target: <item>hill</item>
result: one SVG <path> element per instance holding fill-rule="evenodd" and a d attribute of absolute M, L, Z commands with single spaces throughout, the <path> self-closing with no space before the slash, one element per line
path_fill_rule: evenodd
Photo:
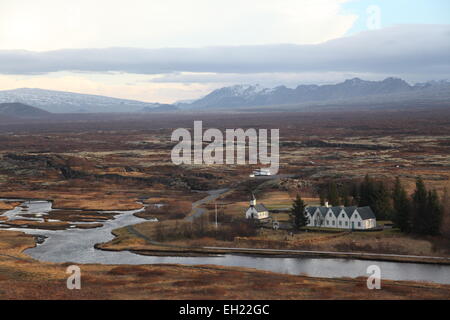
<path fill-rule="evenodd" d="M 432 81 L 415 85 L 411 85 L 399 78 L 388 78 L 382 81 L 367 81 L 355 78 L 333 85 L 300 85 L 293 89 L 282 86 L 274 88 L 264 88 L 258 85 L 237 85 L 218 89 L 200 99 L 190 103 L 179 103 L 179 107 L 185 109 L 227 109 L 268 106 L 316 104 L 334 104 L 338 102 L 342 105 L 364 103 L 368 101 L 382 101 L 386 103 L 394 103 L 427 99 L 433 101 L 444 101 L 450 99 L 450 82 L 444 81 Z"/>
<path fill-rule="evenodd" d="M 140 110 L 139 112 L 145 113 L 150 112 L 173 112 L 179 110 L 176 106 L 168 104 L 156 104 L 156 106 L 154 107 L 146 107 Z"/>
<path fill-rule="evenodd" d="M 50 114 L 50 113 L 44 110 L 34 107 L 21 103 L 0 103 L 0 113 L 2 116 L 17 117 L 44 117 Z"/>
<path fill-rule="evenodd" d="M 138 112 L 145 108 L 153 108 L 161 106 L 159 103 L 151 103 L 134 100 L 120 99 L 97 95 L 83 94 L 61 91 L 48 90 L 28 88 L 0 91 L 0 103 L 13 102 L 19 102 L 35 106 L 44 110 L 55 113 L 91 113 L 114 112 Z"/>

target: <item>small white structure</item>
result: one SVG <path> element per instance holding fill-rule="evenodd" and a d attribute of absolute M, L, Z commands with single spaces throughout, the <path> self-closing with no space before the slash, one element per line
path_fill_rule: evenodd
<path fill-rule="evenodd" d="M 322 227 L 327 228 L 334 228 L 347 229 L 364 230 L 374 228 L 376 227 L 376 218 L 370 207 L 358 207 L 354 206 L 348 207 L 334 206 L 336 207 L 323 206 L 318 207 L 305 207 L 305 214 L 309 221 L 308 226 Z"/>
<path fill-rule="evenodd" d="M 254 170 L 252 174 L 254 176 L 270 176 L 271 174 L 270 168 L 259 168 L 261 169 Z"/>
<path fill-rule="evenodd" d="M 259 220 L 268 219 L 269 217 L 269 210 L 263 205 L 265 204 L 256 204 L 256 199 L 252 192 L 252 196 L 250 200 L 250 204 L 247 210 L 246 211 L 246 219 L 254 219 Z"/>

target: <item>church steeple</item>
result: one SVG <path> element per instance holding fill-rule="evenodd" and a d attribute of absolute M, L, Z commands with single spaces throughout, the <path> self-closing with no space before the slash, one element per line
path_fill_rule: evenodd
<path fill-rule="evenodd" d="M 256 205 L 256 199 L 253 193 L 252 191 L 250 201 L 250 206 L 252 207 Z"/>

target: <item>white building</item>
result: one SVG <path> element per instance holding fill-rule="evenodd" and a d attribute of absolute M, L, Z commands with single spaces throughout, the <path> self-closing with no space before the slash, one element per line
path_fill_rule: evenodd
<path fill-rule="evenodd" d="M 352 229 L 361 230 L 375 228 L 376 226 L 376 218 L 370 207 L 346 207 L 336 206 L 334 207 L 324 206 L 318 207 L 305 207 L 305 214 L 309 221 L 308 226 L 312 226 L 330 228 Z"/>
<path fill-rule="evenodd" d="M 271 176 L 271 173 L 270 168 L 261 168 L 253 171 L 251 175 L 250 173 L 250 177 L 261 176 Z"/>
<path fill-rule="evenodd" d="M 259 220 L 268 219 L 269 217 L 269 210 L 263 205 L 265 204 L 256 204 L 256 199 L 252 193 L 252 196 L 250 200 L 250 204 L 247 210 L 246 211 L 246 219 L 255 219 Z"/>

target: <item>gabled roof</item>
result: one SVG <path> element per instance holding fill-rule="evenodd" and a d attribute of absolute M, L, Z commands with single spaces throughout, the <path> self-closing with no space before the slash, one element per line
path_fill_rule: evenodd
<path fill-rule="evenodd" d="M 256 204 L 255 207 L 256 211 L 259 212 L 270 211 L 263 205 L 265 204 Z"/>
<path fill-rule="evenodd" d="M 349 207 L 345 207 L 343 208 L 345 213 L 347 214 L 348 218 L 352 218 L 351 217 L 353 213 L 357 208 L 356 206 L 351 206 Z"/>
<path fill-rule="evenodd" d="M 357 210 L 363 221 L 364 220 L 370 219 L 374 219 L 376 218 L 375 215 L 369 206 L 365 206 L 367 207 L 361 207 L 357 208 Z"/>
<path fill-rule="evenodd" d="M 313 215 L 316 211 L 318 208 L 320 213 L 324 218 L 330 208 L 332 210 L 334 215 L 337 217 L 341 209 L 341 207 L 332 207 L 318 206 L 320 207 L 313 206 L 309 206 L 304 209 L 311 215 Z"/>
<path fill-rule="evenodd" d="M 343 208 L 339 206 L 335 206 L 330 208 L 329 208 L 332 212 L 335 217 L 339 217 L 338 216 L 342 209 Z"/>
<path fill-rule="evenodd" d="M 343 207 L 339 206 L 329 207 L 319 206 L 321 207 L 313 206 L 309 206 L 304 209 L 312 216 L 318 208 L 320 213 L 324 218 L 330 209 L 336 218 L 337 218 L 343 209 L 348 218 L 351 218 L 356 209 L 359 214 L 363 220 L 372 219 L 376 219 L 375 215 L 369 206 L 363 207 L 349 206 L 351 207 Z"/>
<path fill-rule="evenodd" d="M 322 216 L 325 216 L 328 210 L 328 207 L 321 206 L 320 208 L 319 206 L 319 211 Z"/>
<path fill-rule="evenodd" d="M 311 215 L 313 215 L 317 208 L 318 207 L 313 206 L 309 206 L 304 209 Z"/>

